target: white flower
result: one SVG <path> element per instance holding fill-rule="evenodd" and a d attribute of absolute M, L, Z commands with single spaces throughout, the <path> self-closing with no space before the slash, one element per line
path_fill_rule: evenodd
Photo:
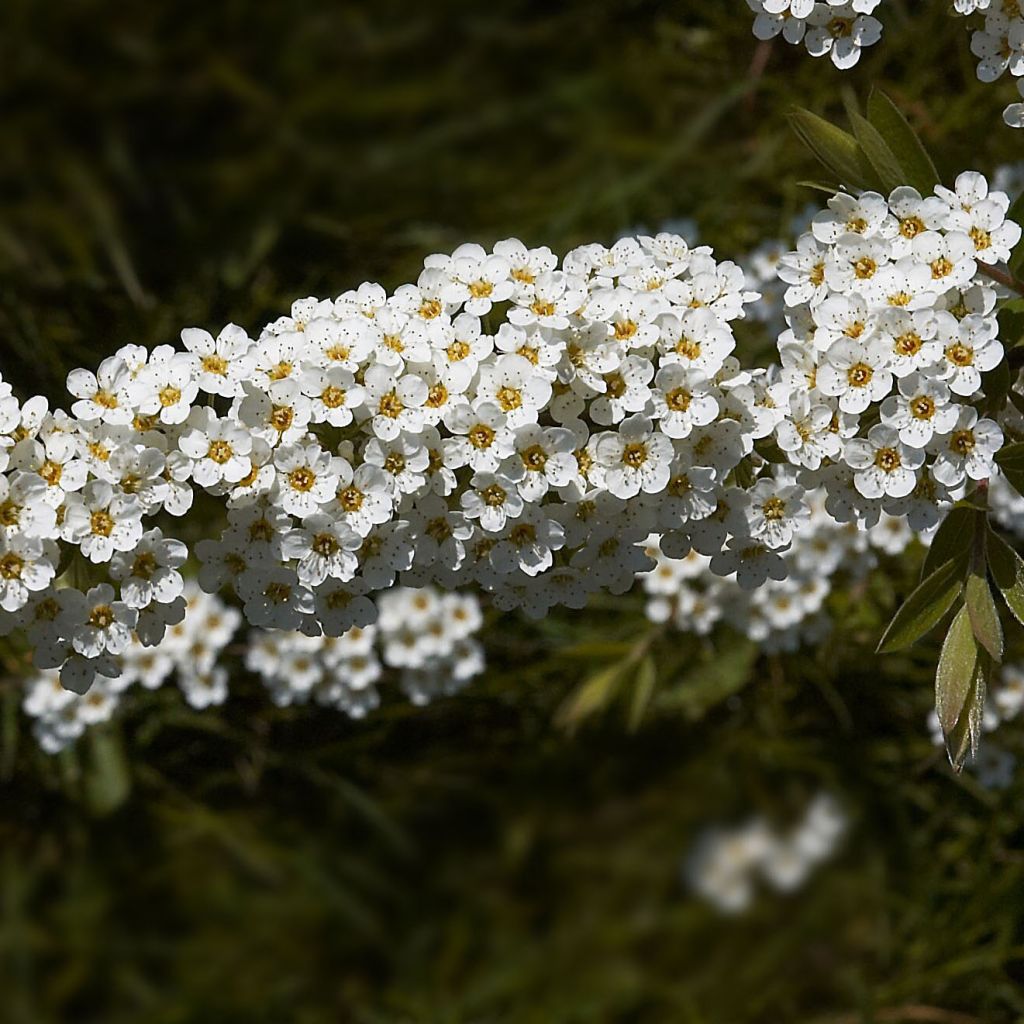
<path fill-rule="evenodd" d="M 191 476 L 200 486 L 209 488 L 221 482 L 237 483 L 250 472 L 251 465 L 247 457 L 252 449 L 253 438 L 245 428 L 229 418 L 221 418 L 209 407 L 199 407 L 191 412 L 186 427 L 178 440 L 179 449 L 193 461 Z"/>
<path fill-rule="evenodd" d="M 853 438 L 846 443 L 845 460 L 855 471 L 854 483 L 860 494 L 867 498 L 894 497 L 903 497 L 911 493 L 917 482 L 916 471 L 924 464 L 925 454 L 923 448 L 913 448 L 901 441 L 896 429 L 880 424 L 871 428 L 866 438 Z"/>
<path fill-rule="evenodd" d="M 32 594 L 45 591 L 55 576 L 59 553 L 54 542 L 31 537 L 22 533 L 6 534 L 0 531 L 0 607 L 6 612 L 14 612 L 24 607 L 29 601 Z"/>
<path fill-rule="evenodd" d="M 672 438 L 687 438 L 695 427 L 704 426 L 714 421 L 719 412 L 719 403 L 710 391 L 707 380 L 699 370 L 686 369 L 682 364 L 669 363 L 659 370 L 655 379 L 656 386 L 652 394 L 652 414 L 658 421 L 660 431 Z"/>
<path fill-rule="evenodd" d="M 89 590 L 87 594 L 75 591 L 69 604 L 63 609 L 59 622 L 62 632 L 69 637 L 73 650 L 87 659 L 97 658 L 106 653 L 113 655 L 122 654 L 129 647 L 138 616 L 137 610 L 115 599 L 115 592 L 109 584 L 101 583 Z"/>
<path fill-rule="evenodd" d="M 846 413 L 862 413 L 873 402 L 879 401 L 888 394 L 892 386 L 892 375 L 888 367 L 888 358 L 884 348 L 877 340 L 866 343 L 846 339 L 835 344 L 826 353 L 827 363 L 819 368 L 817 375 L 817 384 L 823 394 L 839 398 L 839 408 Z"/>
<path fill-rule="evenodd" d="M 313 515 L 324 505 L 335 497 L 339 479 L 337 465 L 339 461 L 317 443 L 288 445 L 277 449 L 274 455 L 274 464 L 277 470 L 277 488 L 281 507 L 287 512 L 299 518 Z"/>
<path fill-rule="evenodd" d="M 995 455 L 1003 443 L 1003 433 L 994 421 L 978 417 L 977 410 L 969 406 L 959 407 L 959 417 L 945 436 L 934 439 L 933 446 L 936 456 L 933 472 L 937 480 L 948 487 L 955 487 L 962 483 L 965 476 L 972 480 L 986 479 L 993 472 Z"/>
<path fill-rule="evenodd" d="M 62 538 L 79 545 L 83 554 L 93 563 L 108 562 L 116 551 L 130 551 L 137 545 L 143 533 L 139 503 L 135 497 L 116 492 L 107 481 L 93 480 L 83 488 L 80 502 L 67 507 L 62 527 Z"/>
<path fill-rule="evenodd" d="M 198 373 L 196 383 L 199 389 L 209 394 L 232 397 L 240 394 L 240 381 L 248 375 L 248 354 L 252 344 L 245 331 L 234 324 L 228 324 L 221 331 L 215 340 L 209 332 L 198 328 L 186 328 L 181 331 L 181 339 L 186 348 L 198 358 Z"/>
<path fill-rule="evenodd" d="M 77 369 L 70 372 L 67 379 L 67 386 L 70 393 L 78 399 L 72 406 L 72 413 L 81 420 L 88 422 L 100 420 L 106 423 L 123 425 L 131 423 L 134 415 L 131 402 L 132 377 L 126 364 L 118 357 L 109 357 L 100 364 L 96 374 L 84 369 Z"/>
<path fill-rule="evenodd" d="M 881 404 L 881 417 L 883 424 L 897 429 L 901 442 L 916 448 L 924 448 L 929 444 L 935 434 L 944 435 L 952 429 L 959 415 L 960 407 L 950 403 L 949 389 L 943 382 L 914 371 L 898 381 L 899 394 L 890 396 Z"/>
<path fill-rule="evenodd" d="M 117 552 L 111 560 L 110 576 L 120 584 L 122 598 L 129 607 L 141 609 L 153 602 L 170 604 L 183 592 L 184 582 L 179 570 L 188 557 L 187 547 L 181 541 L 171 538 L 164 538 L 161 529 L 152 529 L 144 534 L 130 551 Z"/>
<path fill-rule="evenodd" d="M 641 492 L 656 493 L 665 488 L 670 476 L 670 468 L 674 452 L 670 438 L 655 430 L 647 416 L 635 415 L 623 420 L 617 432 L 606 432 L 597 436 L 596 452 L 599 463 L 606 469 L 606 486 L 613 495 L 622 498 L 630 498 Z"/>
<path fill-rule="evenodd" d="M 804 489 L 792 483 L 766 478 L 759 481 L 750 492 L 750 498 L 746 510 L 750 536 L 774 549 L 784 547 L 792 542 L 794 529 L 799 529 L 809 518 L 810 512 L 803 500 Z"/>
<path fill-rule="evenodd" d="M 853 2 L 840 5 L 817 5 L 808 20 L 808 29 L 804 38 L 805 47 L 813 57 L 828 54 L 836 67 L 842 69 L 853 67 L 859 60 L 862 48 L 876 43 L 881 37 L 882 25 L 876 18 L 858 13 L 859 3 Z"/>
<path fill-rule="evenodd" d="M 573 453 L 577 446 L 576 435 L 570 430 L 560 427 L 541 428 L 536 423 L 518 428 L 513 439 L 514 452 L 501 465 L 501 473 L 517 483 L 519 491 L 523 498 L 530 502 L 539 502 L 551 487 L 558 488 L 566 485 L 576 477 L 577 463 Z"/>
<path fill-rule="evenodd" d="M 285 557 L 297 560 L 296 571 L 301 582 L 308 587 L 316 587 L 329 577 L 346 581 L 351 580 L 355 576 L 358 565 L 357 553 L 362 543 L 362 538 L 352 527 L 325 514 L 314 514 L 304 519 L 302 528 L 292 529 L 284 537 L 282 552 Z"/>
<path fill-rule="evenodd" d="M 498 474 L 486 472 L 478 472 L 472 477 L 470 489 L 466 490 L 461 497 L 461 505 L 467 518 L 478 520 L 481 528 L 489 533 L 498 533 L 504 529 L 508 519 L 517 517 L 522 514 L 525 504 L 513 480 Z"/>
<path fill-rule="evenodd" d="M 138 412 L 144 415 L 157 417 L 161 423 L 172 425 L 184 422 L 188 417 L 192 403 L 198 394 L 199 387 L 195 372 L 195 357 L 189 354 L 177 352 L 170 346 L 164 345 L 153 350 L 147 364 L 137 378 L 132 390 L 135 397 L 135 406 Z"/>

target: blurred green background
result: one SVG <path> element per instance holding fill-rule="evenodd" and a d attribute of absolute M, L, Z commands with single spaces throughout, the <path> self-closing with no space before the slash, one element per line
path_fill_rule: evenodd
<path fill-rule="evenodd" d="M 0 1020 L 5 1023 L 406 1022 L 933 1022 L 941 1024 L 1024 1021 L 1024 785 L 986 791 L 969 775 L 954 779 L 926 736 L 933 649 L 875 663 L 863 656 L 914 575 L 913 557 L 832 606 L 844 635 L 813 654 L 768 658 L 736 642 L 657 641 L 658 687 L 644 722 L 630 727 L 628 692 L 570 732 L 559 709 L 602 662 L 598 643 L 628 641 L 647 628 L 637 596 L 533 624 L 494 616 L 486 635 L 489 673 L 465 694 L 418 711 L 396 698 L 361 725 L 324 711 L 276 711 L 241 670 L 222 713 L 188 712 L 173 689 L 147 696 L 68 758 L 38 753 L 18 712 L 17 664 L 7 663 L 0 745 Z M 1014 90 L 976 83 L 965 24 L 938 2 L 886 0 L 884 40 L 849 74 L 782 43 L 760 49 L 740 0 L 307 3 L 6 1 L 0 12 L 0 370 L 25 395 L 41 392 L 60 402 L 68 369 L 94 363 L 124 342 L 172 342 L 183 325 L 258 327 L 304 294 L 328 296 L 371 279 L 392 287 L 416 274 L 424 254 L 513 235 L 557 249 L 689 217 L 722 256 L 737 256 L 779 231 L 815 194 L 796 184 L 820 173 L 788 131 L 784 114 L 796 103 L 839 117 L 847 90 L 862 101 L 873 83 L 891 94 L 926 141 L 946 179 L 1024 156 L 999 114 Z M 853 819 L 844 851 L 792 898 L 765 894 L 746 917 L 725 921 L 686 892 L 680 866 L 703 827 L 760 813 L 785 824 L 821 786 L 839 795 Z"/>

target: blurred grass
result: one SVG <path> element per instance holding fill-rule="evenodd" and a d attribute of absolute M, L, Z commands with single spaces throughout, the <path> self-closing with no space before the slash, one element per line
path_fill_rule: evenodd
<path fill-rule="evenodd" d="M 813 655 L 757 659 L 747 679 L 714 673 L 725 650 L 664 636 L 652 648 L 659 681 L 644 723 L 629 731 L 630 685 L 571 737 L 553 724 L 576 686 L 607 662 L 594 644 L 632 643 L 645 628 L 639 601 L 610 603 L 531 626 L 509 618 L 490 630 L 488 679 L 461 696 L 419 711 L 392 700 L 369 723 L 353 724 L 331 714 L 273 710 L 241 671 L 224 713 L 195 715 L 170 691 L 145 698 L 95 744 L 50 761 L 13 729 L 16 692 L 7 684 L 0 769 L 0 1021 L 177 1024 L 215 1022 L 555 1022 L 966 1021 L 901 1010 L 928 1007 L 986 1022 L 1024 1020 L 1022 902 L 1024 787 L 995 794 L 949 776 L 923 732 L 933 650 L 877 661 L 863 656 L 914 567 L 836 603 L 844 635 Z M 7 1 L 0 13 L 0 329 L 3 378 L 61 401 L 67 369 L 93 364 L 122 342 L 173 342 L 181 325 L 258 327 L 302 294 L 332 295 L 370 279 L 392 286 L 414 275 L 425 253 L 514 234 L 559 249 L 688 216 L 722 255 L 737 255 L 780 229 L 814 194 L 794 184 L 820 173 L 787 132 L 784 113 L 795 103 L 836 117 L 844 89 L 886 88 L 925 138 L 945 177 L 1020 157 L 1019 139 L 999 122 L 1012 88 L 975 82 L 964 25 L 938 5 L 888 0 L 885 38 L 850 75 L 778 43 L 759 77 L 746 6 L 729 0 L 462 3 L 149 3 Z M 839 793 L 856 818 L 845 853 L 792 899 L 766 896 L 746 919 L 726 923 L 684 894 L 678 865 L 703 825 L 760 812 L 785 822 L 820 785 Z M 103 803 L 127 782 L 131 795 L 109 814 Z"/>

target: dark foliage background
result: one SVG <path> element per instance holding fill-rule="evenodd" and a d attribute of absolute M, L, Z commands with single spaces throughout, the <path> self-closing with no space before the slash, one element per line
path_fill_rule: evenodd
<path fill-rule="evenodd" d="M 726 636 L 716 645 L 654 637 L 659 687 L 642 723 L 629 727 L 629 685 L 573 731 L 560 724 L 574 689 L 648 628 L 638 598 L 532 624 L 496 617 L 488 629 L 489 674 L 466 694 L 418 711 L 395 698 L 363 725 L 323 712 L 275 711 L 239 668 L 223 713 L 190 713 L 171 689 L 139 700 L 121 720 L 57 760 L 37 753 L 18 711 L 18 656 L 7 653 L 0 763 L 0 1020 L 13 1024 L 253 1022 L 830 1021 L 1006 1022 L 1023 1019 L 1024 786 L 986 792 L 969 775 L 953 778 L 925 734 L 934 648 L 876 662 L 865 654 L 917 569 L 915 553 L 833 607 L 842 638 L 805 655 L 770 659 Z M 783 44 L 759 51 L 744 3 L 724 0 L 308 3 L 6 0 L 0 12 L 0 335 L 3 378 L 60 401 L 68 368 L 93 364 L 122 342 L 172 342 L 183 325 L 262 324 L 304 294 L 333 295 L 366 279 L 392 286 L 414 275 L 425 253 L 514 234 L 558 249 L 689 216 L 722 255 L 737 255 L 779 230 L 814 194 L 795 183 L 819 173 L 785 126 L 793 103 L 839 117 L 846 90 L 887 89 L 928 143 L 945 176 L 1017 158 L 1020 143 L 999 119 L 1013 89 L 976 83 L 964 24 L 936 0 L 887 0 L 885 39 L 848 75 Z M 840 796 L 854 819 L 844 853 L 792 898 L 765 895 L 744 919 L 724 921 L 684 891 L 679 866 L 702 826 L 762 812 L 783 823 L 822 785 Z"/>

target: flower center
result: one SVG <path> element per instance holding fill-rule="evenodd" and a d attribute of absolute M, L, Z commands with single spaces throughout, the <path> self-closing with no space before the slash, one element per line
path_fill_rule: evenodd
<path fill-rule="evenodd" d="M 541 445 L 536 444 L 527 448 L 520 453 L 521 460 L 527 470 L 536 472 L 544 469 L 548 457 L 546 452 Z"/>
<path fill-rule="evenodd" d="M 991 237 L 989 232 L 978 227 L 972 227 L 969 232 L 971 238 L 975 245 L 976 251 L 982 251 L 991 247 Z"/>
<path fill-rule="evenodd" d="M 180 401 L 182 394 L 180 389 L 169 385 L 164 387 L 159 391 L 158 396 L 160 404 L 163 408 L 167 408 L 176 404 Z"/>
<path fill-rule="evenodd" d="M 925 230 L 925 225 L 921 219 L 914 214 L 901 220 L 899 230 L 901 235 L 907 239 L 912 239 Z"/>
<path fill-rule="evenodd" d="M 14 552 L 6 552 L 0 559 L 0 578 L 10 581 L 20 579 L 24 565 L 24 559 Z"/>
<path fill-rule="evenodd" d="M 510 412 L 522 406 L 522 399 L 521 390 L 506 385 L 499 389 L 496 394 L 496 398 L 503 411 Z"/>
<path fill-rule="evenodd" d="M 211 354 L 202 358 L 201 363 L 202 370 L 207 373 L 218 376 L 225 376 L 228 368 L 228 361 L 221 356 L 216 354 Z"/>
<path fill-rule="evenodd" d="M 91 534 L 109 538 L 116 524 L 112 516 L 105 509 L 100 509 L 93 512 L 90 519 Z"/>
<path fill-rule="evenodd" d="M 972 430 L 962 430 L 954 433 L 950 440 L 950 447 L 954 452 L 962 457 L 970 456 L 976 445 L 976 441 Z"/>
<path fill-rule="evenodd" d="M 648 457 L 647 445 L 641 443 L 631 443 L 624 447 L 622 455 L 622 462 L 631 468 L 636 469 L 643 465 L 646 461 Z"/>
<path fill-rule="evenodd" d="M 860 388 L 867 386 L 871 381 L 873 376 L 873 369 L 868 365 L 862 362 L 859 362 L 850 367 L 847 372 L 847 376 L 848 382 L 851 387 Z"/>
<path fill-rule="evenodd" d="M 53 486 L 57 486 L 62 478 L 63 466 L 59 463 L 52 460 L 46 460 L 39 469 L 39 474 L 48 485 Z"/>
<path fill-rule="evenodd" d="M 899 453 L 895 448 L 889 447 L 879 449 L 876 453 L 874 461 L 876 466 L 886 473 L 890 473 L 900 468 L 901 464 L 901 458 Z"/>
<path fill-rule="evenodd" d="M 230 443 L 222 439 L 216 439 L 211 441 L 208 449 L 207 457 L 216 464 L 222 465 L 229 461 L 233 455 L 233 449 Z"/>
<path fill-rule="evenodd" d="M 321 394 L 321 401 L 326 408 L 335 409 L 342 407 L 345 403 L 346 398 L 346 394 L 345 390 L 334 385 L 328 385 Z"/>
<path fill-rule="evenodd" d="M 913 331 L 908 331 L 898 336 L 895 340 L 894 348 L 897 354 L 908 357 L 917 354 L 921 349 L 923 342 L 919 335 Z"/>
<path fill-rule="evenodd" d="M 378 410 L 379 415 L 394 419 L 399 417 L 404 410 L 404 405 L 394 389 L 381 397 Z"/>
<path fill-rule="evenodd" d="M 638 332 L 638 326 L 633 320 L 617 321 L 614 326 L 614 336 L 617 341 L 626 341 L 632 338 Z"/>
<path fill-rule="evenodd" d="M 964 367 L 972 365 L 974 360 L 974 353 L 972 349 L 961 342 L 956 342 L 946 348 L 945 353 L 950 362 L 957 366 Z"/>
<path fill-rule="evenodd" d="M 359 511 L 363 504 L 365 499 L 364 493 L 357 488 L 350 485 L 337 493 L 337 499 L 345 512 L 352 513 Z"/>
<path fill-rule="evenodd" d="M 92 609 L 88 620 L 90 625 L 99 629 L 108 629 L 115 621 L 115 617 L 111 605 L 98 605 Z"/>
<path fill-rule="evenodd" d="M 507 497 L 507 493 L 504 488 L 497 484 L 491 484 L 483 491 L 481 495 L 486 505 L 490 507 L 501 507 L 505 502 Z"/>
<path fill-rule="evenodd" d="M 930 396 L 922 395 L 914 398 L 910 403 L 910 410 L 913 417 L 919 420 L 929 420 L 934 416 L 936 409 L 934 400 Z"/>
<path fill-rule="evenodd" d="M 486 424 L 478 423 L 471 428 L 468 434 L 468 440 L 473 447 L 479 450 L 484 450 L 490 447 L 494 440 L 496 435 L 494 430 Z"/>
<path fill-rule="evenodd" d="M 854 273 L 857 278 L 863 280 L 873 277 L 877 269 L 877 262 L 870 257 L 866 256 L 861 256 L 853 264 Z"/>
<path fill-rule="evenodd" d="M 316 480 L 316 474 L 308 467 L 298 467 L 290 472 L 288 476 L 289 486 L 294 490 L 300 492 L 307 492 L 311 490 L 315 484 Z"/>

